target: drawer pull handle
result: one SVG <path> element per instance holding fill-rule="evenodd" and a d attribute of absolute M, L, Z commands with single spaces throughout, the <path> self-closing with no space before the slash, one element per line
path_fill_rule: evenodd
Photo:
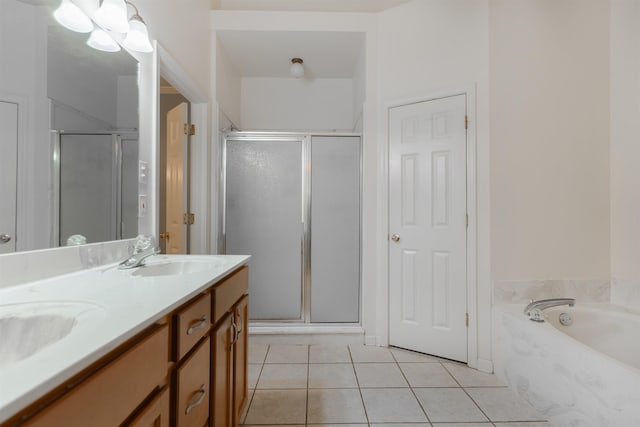
<path fill-rule="evenodd" d="M 203 402 L 206 394 L 205 386 L 203 383 L 200 388 L 194 395 L 194 398 L 197 394 L 197 397 L 191 401 L 191 402 L 187 407 L 184 414 L 188 415 L 192 410 Z"/>
<path fill-rule="evenodd" d="M 236 342 L 238 338 L 238 327 L 234 320 L 232 318 L 231 323 L 231 325 L 233 330 L 232 335 L 233 333 L 233 337 L 232 340 L 229 345 L 229 351 L 232 351 L 233 347 Z"/>
<path fill-rule="evenodd" d="M 238 320 L 238 333 L 242 332 L 244 327 L 244 323 L 241 311 L 239 309 L 236 311 L 236 315 Z"/>
<path fill-rule="evenodd" d="M 207 319 L 206 315 L 205 315 L 190 325 L 187 331 L 187 335 L 190 335 L 195 331 L 199 329 L 203 328 L 207 326 Z"/>

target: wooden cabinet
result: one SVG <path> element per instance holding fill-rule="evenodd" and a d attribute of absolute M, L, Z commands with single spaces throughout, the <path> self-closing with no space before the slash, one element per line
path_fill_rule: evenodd
<path fill-rule="evenodd" d="M 85 427 L 89 425 L 96 427 L 109 427 L 121 425 L 152 392 L 155 388 L 165 384 L 168 364 L 168 350 L 169 340 L 168 327 L 164 325 L 131 347 L 94 374 L 82 381 L 54 403 L 43 410 L 23 425 L 31 427 L 50 427 L 54 426 L 75 427 Z"/>
<path fill-rule="evenodd" d="M 169 388 L 165 387 L 150 403 L 146 405 L 140 413 L 132 420 L 130 424 L 125 424 L 131 427 L 170 427 L 170 395 Z"/>
<path fill-rule="evenodd" d="M 228 306 L 224 315 L 220 315 L 220 307 L 214 307 L 214 319 L 217 315 L 222 319 L 214 327 L 212 334 L 212 360 L 211 427 L 227 427 L 240 425 L 242 413 L 247 402 L 248 393 L 247 378 L 248 322 L 248 297 L 246 293 L 247 287 L 248 271 L 246 266 L 221 284 L 222 285 L 233 283 L 235 292 L 232 299 L 227 297 L 227 301 L 234 299 L 232 305 Z M 216 287 L 215 301 L 219 294 Z M 238 293 L 239 288 L 244 292 Z"/>
<path fill-rule="evenodd" d="M 234 414 L 234 426 L 240 424 L 242 413 L 247 402 L 248 394 L 247 369 L 248 359 L 248 296 L 245 295 L 234 307 L 233 314 L 237 332 L 233 352 L 233 360 Z"/>
<path fill-rule="evenodd" d="M 4 423 L 0 423 L 0 427 L 116 427 L 122 425 L 140 427 L 224 427 L 237 426 L 247 400 L 248 267 L 242 267 L 172 312 L 82 372 Z"/>
<path fill-rule="evenodd" d="M 235 338 L 235 330 L 233 326 L 233 317 L 231 313 L 226 313 L 213 329 L 211 336 L 212 342 L 211 377 L 211 416 L 210 427 L 228 427 L 232 425 L 233 419 L 232 409 L 233 399 L 233 363 L 232 356 L 233 342 Z"/>
<path fill-rule="evenodd" d="M 176 425 L 182 427 L 203 427 L 209 418 L 210 382 L 210 347 L 209 336 L 203 342 L 199 344 L 193 353 L 185 359 L 183 363 L 176 369 L 176 380 L 174 384 L 176 391 Z"/>

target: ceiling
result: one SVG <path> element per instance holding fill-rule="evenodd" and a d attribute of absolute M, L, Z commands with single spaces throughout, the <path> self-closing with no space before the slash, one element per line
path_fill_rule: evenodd
<path fill-rule="evenodd" d="M 212 8 L 226 10 L 261 10 L 284 11 L 306 11 L 329 12 L 379 12 L 386 9 L 394 7 L 413 0 L 212 0 Z"/>
<path fill-rule="evenodd" d="M 364 33 L 350 32 L 278 31 L 217 31 L 218 38 L 240 75 L 244 77 L 289 77 L 290 62 L 293 57 L 303 58 L 306 78 L 353 78 L 357 60 L 364 47 Z"/>

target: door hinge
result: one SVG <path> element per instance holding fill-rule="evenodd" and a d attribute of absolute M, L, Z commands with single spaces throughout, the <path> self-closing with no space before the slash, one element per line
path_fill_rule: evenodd
<path fill-rule="evenodd" d="M 184 126 L 184 134 L 190 136 L 191 136 L 195 135 L 196 129 L 195 124 L 191 124 L 191 125 L 185 123 Z"/>
<path fill-rule="evenodd" d="M 466 217 L 466 226 L 468 229 L 469 225 L 469 216 L 467 212 Z"/>
<path fill-rule="evenodd" d="M 469 313 L 465 313 L 465 319 L 466 327 L 469 327 Z"/>
<path fill-rule="evenodd" d="M 465 115 L 464 123 L 465 129 L 468 129 L 468 117 L 469 116 Z"/>
<path fill-rule="evenodd" d="M 183 224 L 187 225 L 191 225 L 194 224 L 195 220 L 195 214 L 193 213 L 184 213 L 183 216 Z"/>

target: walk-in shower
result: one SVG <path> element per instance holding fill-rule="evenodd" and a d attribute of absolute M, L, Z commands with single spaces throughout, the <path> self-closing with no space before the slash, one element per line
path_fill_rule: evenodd
<path fill-rule="evenodd" d="M 228 254 L 251 254 L 249 291 L 251 296 L 250 319 L 254 321 L 277 321 L 315 323 L 358 323 L 360 319 L 361 173 L 361 137 L 356 135 L 283 133 L 232 132 L 226 134 L 223 143 L 223 177 L 222 190 L 223 214 L 221 235 L 223 250 Z"/>

